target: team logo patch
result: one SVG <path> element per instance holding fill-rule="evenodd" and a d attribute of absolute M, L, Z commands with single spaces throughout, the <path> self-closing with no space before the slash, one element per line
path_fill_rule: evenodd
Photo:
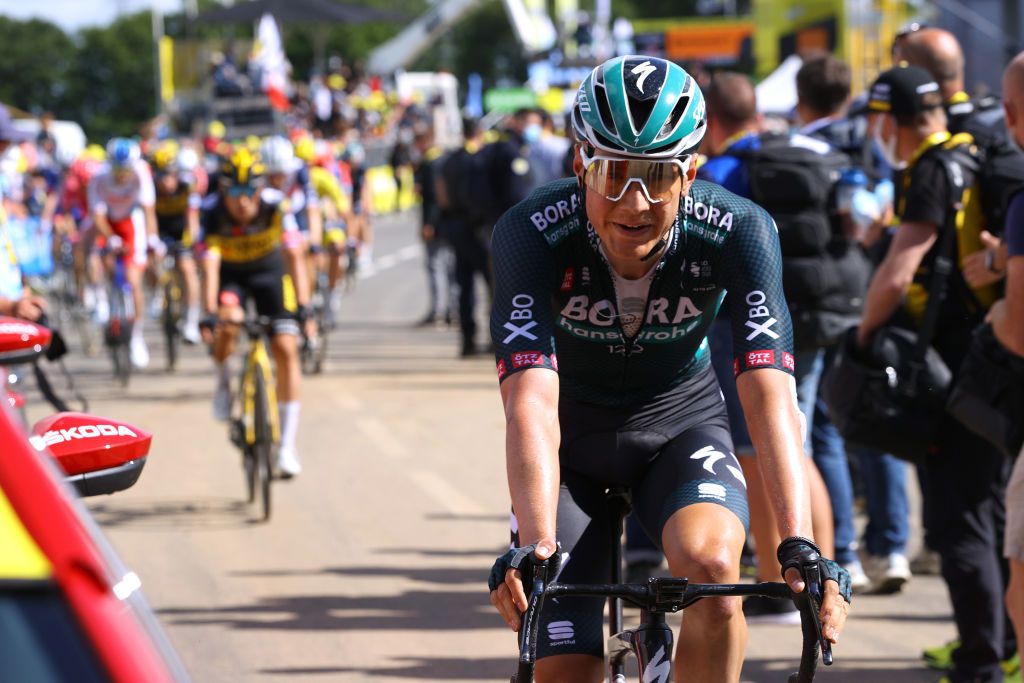
<path fill-rule="evenodd" d="M 787 352 L 782 352 L 782 364 L 784 368 L 792 372 L 795 372 L 795 360 L 793 355 Z"/>
<path fill-rule="evenodd" d="M 565 270 L 560 289 L 561 292 L 566 292 L 571 291 L 574 281 L 574 269 L 570 267 Z"/>
<path fill-rule="evenodd" d="M 543 366 L 544 362 L 544 357 L 542 353 L 538 351 L 523 351 L 512 354 L 512 362 L 513 368 L 517 369 L 525 367 L 539 366 Z"/>
<path fill-rule="evenodd" d="M 746 353 L 746 364 L 748 368 L 771 366 L 775 364 L 775 353 L 771 350 L 758 350 Z"/>

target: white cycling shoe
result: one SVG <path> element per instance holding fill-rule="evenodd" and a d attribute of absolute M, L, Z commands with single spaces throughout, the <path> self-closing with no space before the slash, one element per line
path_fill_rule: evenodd
<path fill-rule="evenodd" d="M 227 385 L 217 386 L 214 396 L 213 403 L 213 414 L 215 419 L 219 421 L 226 421 L 230 419 L 231 405 L 231 394 L 230 389 Z"/>
<path fill-rule="evenodd" d="M 182 327 L 182 336 L 185 342 L 191 345 L 198 345 L 201 341 L 201 336 L 198 324 L 198 322 L 194 320 L 186 320 Z"/>
<path fill-rule="evenodd" d="M 294 449 L 289 449 L 281 448 L 278 453 L 277 462 L 277 468 L 282 478 L 289 479 L 299 474 L 302 468 L 297 455 Z"/>
<path fill-rule="evenodd" d="M 148 349 L 144 339 L 140 336 L 134 336 L 130 342 L 130 359 L 133 367 L 140 369 L 146 368 L 149 364 L 150 360 Z"/>

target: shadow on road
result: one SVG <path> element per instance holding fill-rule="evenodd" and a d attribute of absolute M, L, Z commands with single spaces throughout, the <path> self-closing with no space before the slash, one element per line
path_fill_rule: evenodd
<path fill-rule="evenodd" d="M 467 630 L 489 628 L 502 628 L 500 618 L 496 615 L 481 581 L 480 587 L 467 591 L 407 591 L 397 595 L 308 595 L 264 598 L 253 604 L 221 607 L 167 608 L 157 611 L 172 626 L 202 626 L 219 625 L 238 630 L 329 631 L 341 632 L 352 629 L 405 630 Z"/>
<path fill-rule="evenodd" d="M 428 680 L 459 680 L 504 679 L 515 671 L 515 652 L 513 644 L 509 658 L 503 659 L 494 658 L 489 659 L 405 657 L 399 657 L 389 660 L 390 664 L 405 663 L 399 667 L 387 666 L 368 668 L 346 667 L 277 668 L 260 670 L 262 674 L 294 676 L 301 675 L 335 675 L 343 673 L 360 673 L 370 677 L 420 678 Z"/>
<path fill-rule="evenodd" d="M 299 570 L 242 570 L 228 573 L 230 576 L 245 577 L 276 577 L 299 576 L 334 575 L 350 577 L 392 577 L 421 582 L 443 585 L 476 584 L 480 586 L 482 591 L 487 578 L 490 562 L 487 567 L 469 568 L 408 568 L 386 567 L 339 567 L 305 571 Z"/>
<path fill-rule="evenodd" d="M 109 528 L 178 530 L 182 529 L 197 530 L 208 530 L 249 527 L 252 523 L 250 507 L 240 498 L 199 498 L 180 500 L 169 499 L 118 500 L 113 506 L 102 503 L 88 505 L 89 509 L 101 526 Z"/>
<path fill-rule="evenodd" d="M 830 668 L 819 665 L 815 679 L 837 683 L 863 683 L 867 681 L 874 683 L 922 683 L 935 681 L 937 673 L 924 668 L 916 669 L 906 667 L 917 663 L 910 658 L 906 659 L 885 658 L 881 659 L 863 658 L 840 659 L 841 655 L 837 650 L 836 664 Z M 795 672 L 798 664 L 798 653 L 794 653 L 791 667 L 786 660 L 750 660 L 745 661 L 741 681 L 753 683 L 777 683 L 784 680 L 789 673 Z"/>

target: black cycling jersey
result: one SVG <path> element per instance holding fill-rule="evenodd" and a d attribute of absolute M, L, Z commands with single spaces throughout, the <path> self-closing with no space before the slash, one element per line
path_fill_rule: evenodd
<path fill-rule="evenodd" d="M 505 214 L 495 226 L 492 248 L 496 288 L 490 324 L 500 379 L 527 368 L 540 367 L 559 372 L 561 393 L 578 400 L 605 405 L 633 405 L 645 402 L 710 366 L 706 334 L 728 289 L 736 374 L 752 369 L 771 368 L 794 372 L 792 326 L 782 287 L 782 263 L 777 230 L 768 214 L 754 203 L 707 181 L 696 180 L 683 198 L 665 250 L 655 268 L 640 330 L 628 339 L 616 310 L 616 295 L 611 269 L 600 252 L 598 235 L 587 220 L 576 180 L 564 178 L 541 187 Z"/>

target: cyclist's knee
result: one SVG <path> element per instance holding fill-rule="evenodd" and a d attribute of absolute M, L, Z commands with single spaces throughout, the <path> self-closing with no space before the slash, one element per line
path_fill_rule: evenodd
<path fill-rule="evenodd" d="M 221 305 L 218 310 L 217 315 L 219 321 L 230 323 L 241 324 L 244 320 L 244 310 L 239 306 L 233 306 Z M 230 331 L 230 335 L 235 335 L 237 332 L 233 326 L 227 326 L 223 328 Z"/>
<path fill-rule="evenodd" d="M 745 534 L 743 525 L 733 513 L 724 507 L 713 504 L 697 504 L 677 511 L 666 524 L 662 534 L 663 546 L 673 576 L 689 578 L 694 581 L 720 583 L 738 580 L 739 560 Z"/>
<path fill-rule="evenodd" d="M 547 657 L 538 661 L 536 666 L 535 677 L 537 683 L 601 683 L 604 679 L 604 664 L 603 659 L 588 655 L 572 654 Z"/>

